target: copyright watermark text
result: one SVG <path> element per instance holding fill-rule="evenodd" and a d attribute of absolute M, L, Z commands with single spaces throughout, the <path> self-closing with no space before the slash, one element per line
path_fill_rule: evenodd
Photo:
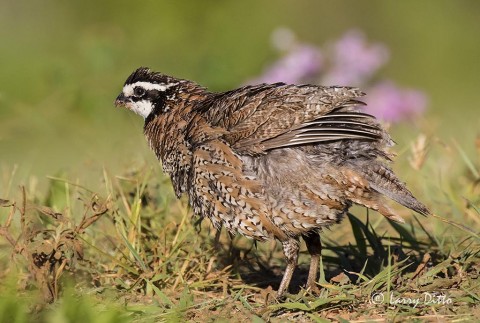
<path fill-rule="evenodd" d="M 389 293 L 379 292 L 371 294 L 369 302 L 374 305 L 381 304 L 387 304 L 391 306 L 396 307 L 400 305 L 404 305 L 411 306 L 415 308 L 420 305 L 441 305 L 448 306 L 453 304 L 453 300 L 447 295 L 443 293 L 435 292 L 424 292 L 421 294 L 416 294 L 413 296 L 400 296 L 396 295 L 392 292 Z"/>

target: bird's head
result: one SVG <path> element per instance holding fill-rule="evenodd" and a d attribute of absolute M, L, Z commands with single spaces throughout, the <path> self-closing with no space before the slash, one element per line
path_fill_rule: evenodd
<path fill-rule="evenodd" d="M 186 82 L 160 73 L 151 71 L 150 68 L 140 67 L 127 78 L 122 91 L 115 100 L 115 105 L 119 107 L 123 106 L 145 118 L 151 115 L 155 115 L 163 112 L 167 112 L 169 108 L 167 101 L 174 99 L 179 89 L 181 83 Z"/>

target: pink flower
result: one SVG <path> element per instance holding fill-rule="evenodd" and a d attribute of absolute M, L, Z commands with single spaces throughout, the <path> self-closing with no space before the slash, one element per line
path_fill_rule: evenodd
<path fill-rule="evenodd" d="M 321 69 L 323 60 L 320 50 L 312 46 L 306 45 L 297 45 L 285 56 L 266 69 L 263 75 L 247 82 L 249 84 L 267 83 L 284 82 L 289 84 L 302 83 L 306 80 L 318 74 Z"/>
<path fill-rule="evenodd" d="M 422 92 L 411 89 L 401 89 L 394 85 L 394 83 L 390 81 L 385 81 L 375 85 L 367 91 L 367 95 L 365 101 L 367 105 L 364 109 L 365 112 L 373 115 L 382 120 L 395 123 L 405 120 L 410 120 L 424 112 L 427 104 L 427 98 Z"/>
<path fill-rule="evenodd" d="M 368 42 L 364 33 L 357 30 L 350 31 L 333 44 L 331 48 L 323 51 L 316 47 L 304 44 L 299 44 L 295 39 L 294 33 L 287 29 L 279 29 L 274 34 L 274 42 L 277 48 L 283 50 L 287 53 L 268 68 L 263 75 L 249 81 L 248 84 L 283 82 L 293 84 L 302 84 L 309 83 L 313 84 L 357 86 L 363 89 L 368 89 L 366 100 L 368 104 L 365 111 L 385 121 L 392 122 L 399 122 L 405 120 L 410 120 L 424 112 L 427 104 L 427 97 L 418 90 L 398 88 L 391 80 L 373 84 L 372 80 L 375 74 L 389 59 L 388 49 L 382 44 Z"/>
<path fill-rule="evenodd" d="M 376 43 L 370 44 L 368 43 L 364 34 L 356 29 L 348 32 L 339 40 L 334 44 L 333 49 L 332 65 L 331 69 L 323 78 L 324 84 L 348 85 L 358 86 L 372 77 L 389 59 L 389 54 L 388 50 L 384 45 Z"/>

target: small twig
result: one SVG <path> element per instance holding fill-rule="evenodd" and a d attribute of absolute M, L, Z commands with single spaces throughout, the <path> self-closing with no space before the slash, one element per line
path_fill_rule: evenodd
<path fill-rule="evenodd" d="M 15 247 L 16 243 L 16 241 L 7 229 L 7 227 L 0 227 L 0 236 L 2 236 L 10 243 L 12 247 Z"/>
<path fill-rule="evenodd" d="M 26 209 L 26 195 L 25 188 L 26 187 L 22 186 L 22 206 L 20 209 L 20 215 L 21 231 L 21 235 L 25 235 L 23 236 L 26 237 L 26 227 L 25 223 Z"/>
<path fill-rule="evenodd" d="M 470 234 L 474 237 L 478 239 L 480 239 L 480 237 L 476 232 L 465 226 L 454 221 L 447 219 L 432 213 L 431 216 L 445 223 L 449 224 Z"/>
<path fill-rule="evenodd" d="M 2 236 L 13 246 L 11 247 L 15 247 L 16 243 L 16 241 L 9 231 L 8 230 L 11 224 L 13 217 L 14 214 L 16 210 L 15 202 L 12 203 L 8 205 L 11 209 L 5 222 L 4 226 L 0 226 L 0 236 Z"/>
<path fill-rule="evenodd" d="M 431 259 L 431 255 L 429 253 L 425 253 L 427 254 L 424 254 L 422 261 L 416 269 L 414 274 L 413 275 L 412 279 L 415 279 L 426 267 L 428 263 Z"/>
<path fill-rule="evenodd" d="M 13 220 L 13 215 L 14 215 L 16 210 L 16 206 L 15 202 L 11 205 L 12 207 L 6 221 L 4 226 L 5 228 L 9 228 L 11 224 L 12 218 Z"/>

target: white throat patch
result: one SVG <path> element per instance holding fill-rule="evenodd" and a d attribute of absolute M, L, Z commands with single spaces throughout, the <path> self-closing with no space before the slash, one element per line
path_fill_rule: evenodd
<path fill-rule="evenodd" d="M 127 106 L 130 110 L 142 116 L 145 120 L 148 116 L 152 111 L 154 107 L 152 103 L 150 101 L 146 100 L 140 100 L 142 101 L 132 102 L 128 103 Z"/>

